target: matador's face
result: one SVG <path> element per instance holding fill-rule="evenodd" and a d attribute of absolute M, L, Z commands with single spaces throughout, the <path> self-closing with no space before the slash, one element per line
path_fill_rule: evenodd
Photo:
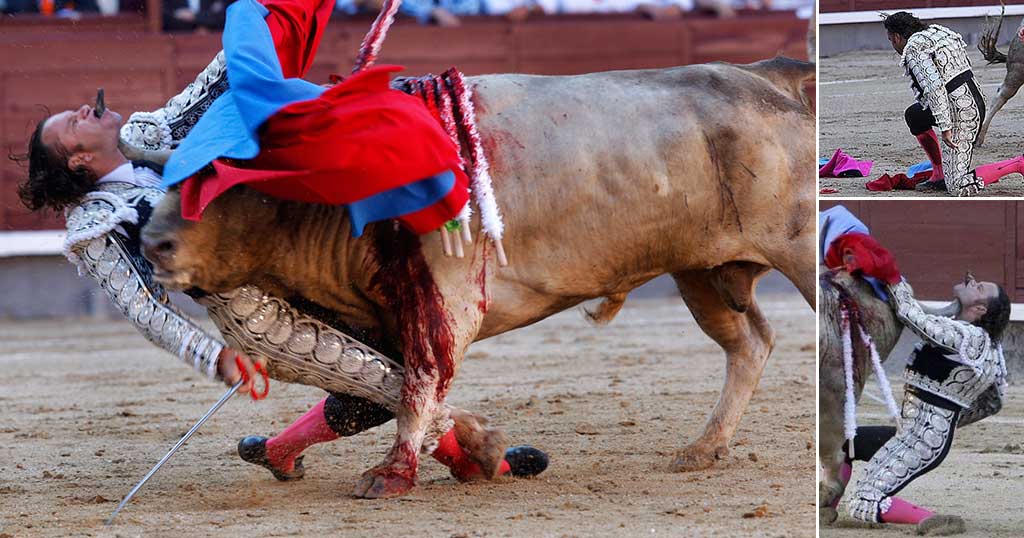
<path fill-rule="evenodd" d="M 907 40 L 898 34 L 890 32 L 887 32 L 887 37 L 894 49 L 897 53 L 902 55 L 906 45 Z"/>
<path fill-rule="evenodd" d="M 119 130 L 122 123 L 122 117 L 117 113 L 108 109 L 98 118 L 94 113 L 94 108 L 89 105 L 83 105 L 76 110 L 67 110 L 52 116 L 45 121 L 42 132 L 42 142 L 48 146 L 58 144 L 67 151 L 69 167 L 76 168 L 82 166 L 88 167 L 90 163 L 96 156 L 103 155 L 118 151 Z"/>
<path fill-rule="evenodd" d="M 999 296 L 999 289 L 998 285 L 992 282 L 979 282 L 968 272 L 963 281 L 954 285 L 953 290 L 955 297 L 960 303 L 962 313 L 966 313 L 974 307 L 984 307 Z"/>

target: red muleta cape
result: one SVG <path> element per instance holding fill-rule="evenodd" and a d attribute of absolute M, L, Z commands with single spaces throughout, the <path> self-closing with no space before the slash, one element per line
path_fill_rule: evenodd
<path fill-rule="evenodd" d="M 221 159 L 213 161 L 214 174 L 189 178 L 182 187 L 182 215 L 187 218 L 197 218 L 212 200 L 235 185 L 246 184 L 260 191 L 285 200 L 334 205 L 349 203 L 450 170 L 455 174 L 455 186 L 442 201 L 398 219 L 418 234 L 429 232 L 455 217 L 468 200 L 468 179 L 460 167 L 458 148 L 420 100 L 389 87 L 389 75 L 402 68 L 395 66 L 376 66 L 359 72 L 324 92 L 319 98 L 290 104 L 264 122 L 260 135 L 260 153 L 256 158 L 244 161 Z M 301 77 L 307 73 L 334 4 L 329 0 L 320 1 L 315 10 L 310 10 L 311 3 L 298 0 L 271 0 L 263 3 L 272 12 L 266 18 L 285 77 Z"/>

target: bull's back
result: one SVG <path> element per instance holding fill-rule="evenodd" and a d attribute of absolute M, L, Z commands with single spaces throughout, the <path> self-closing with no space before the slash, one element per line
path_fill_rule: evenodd
<path fill-rule="evenodd" d="M 754 73 L 724 64 L 654 70 L 610 72 L 567 77 L 499 75 L 474 78 L 479 125 L 492 166 L 495 190 L 507 224 L 506 245 L 518 268 L 559 263 L 563 268 L 532 284 L 551 293 L 596 295 L 629 289 L 656 275 L 684 268 L 715 266 L 740 256 L 748 259 L 751 246 L 783 236 L 792 227 L 786 207 L 800 200 L 813 206 L 814 123 L 803 104 Z"/>

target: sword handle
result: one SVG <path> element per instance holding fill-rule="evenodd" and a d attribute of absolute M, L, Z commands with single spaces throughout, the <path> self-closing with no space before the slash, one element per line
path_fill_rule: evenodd
<path fill-rule="evenodd" d="M 250 391 L 250 395 L 255 402 L 266 398 L 269 392 L 269 375 L 263 364 L 257 361 L 253 363 L 255 371 L 262 376 L 264 388 L 262 394 L 257 394 L 255 384 L 255 382 Z M 241 357 L 236 355 L 235 359 L 236 365 L 242 378 L 240 383 L 249 383 L 249 378 L 248 373 L 244 367 Z"/>

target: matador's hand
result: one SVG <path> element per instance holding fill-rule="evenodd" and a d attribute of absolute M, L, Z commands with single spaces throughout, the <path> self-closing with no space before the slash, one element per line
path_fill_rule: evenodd
<path fill-rule="evenodd" d="M 225 347 L 218 356 L 218 373 L 227 386 L 232 386 L 242 378 L 243 374 L 239 368 L 239 363 L 246 370 L 248 382 L 240 387 L 238 392 L 243 393 L 250 392 L 254 387 L 254 382 L 257 376 L 256 369 L 254 365 L 254 361 L 244 354 L 238 351 Z M 236 356 L 241 360 L 236 362 Z"/>
<path fill-rule="evenodd" d="M 955 148 L 955 145 L 953 141 L 952 134 L 951 130 L 941 131 L 941 137 L 943 141 L 947 146 L 951 148 Z"/>

